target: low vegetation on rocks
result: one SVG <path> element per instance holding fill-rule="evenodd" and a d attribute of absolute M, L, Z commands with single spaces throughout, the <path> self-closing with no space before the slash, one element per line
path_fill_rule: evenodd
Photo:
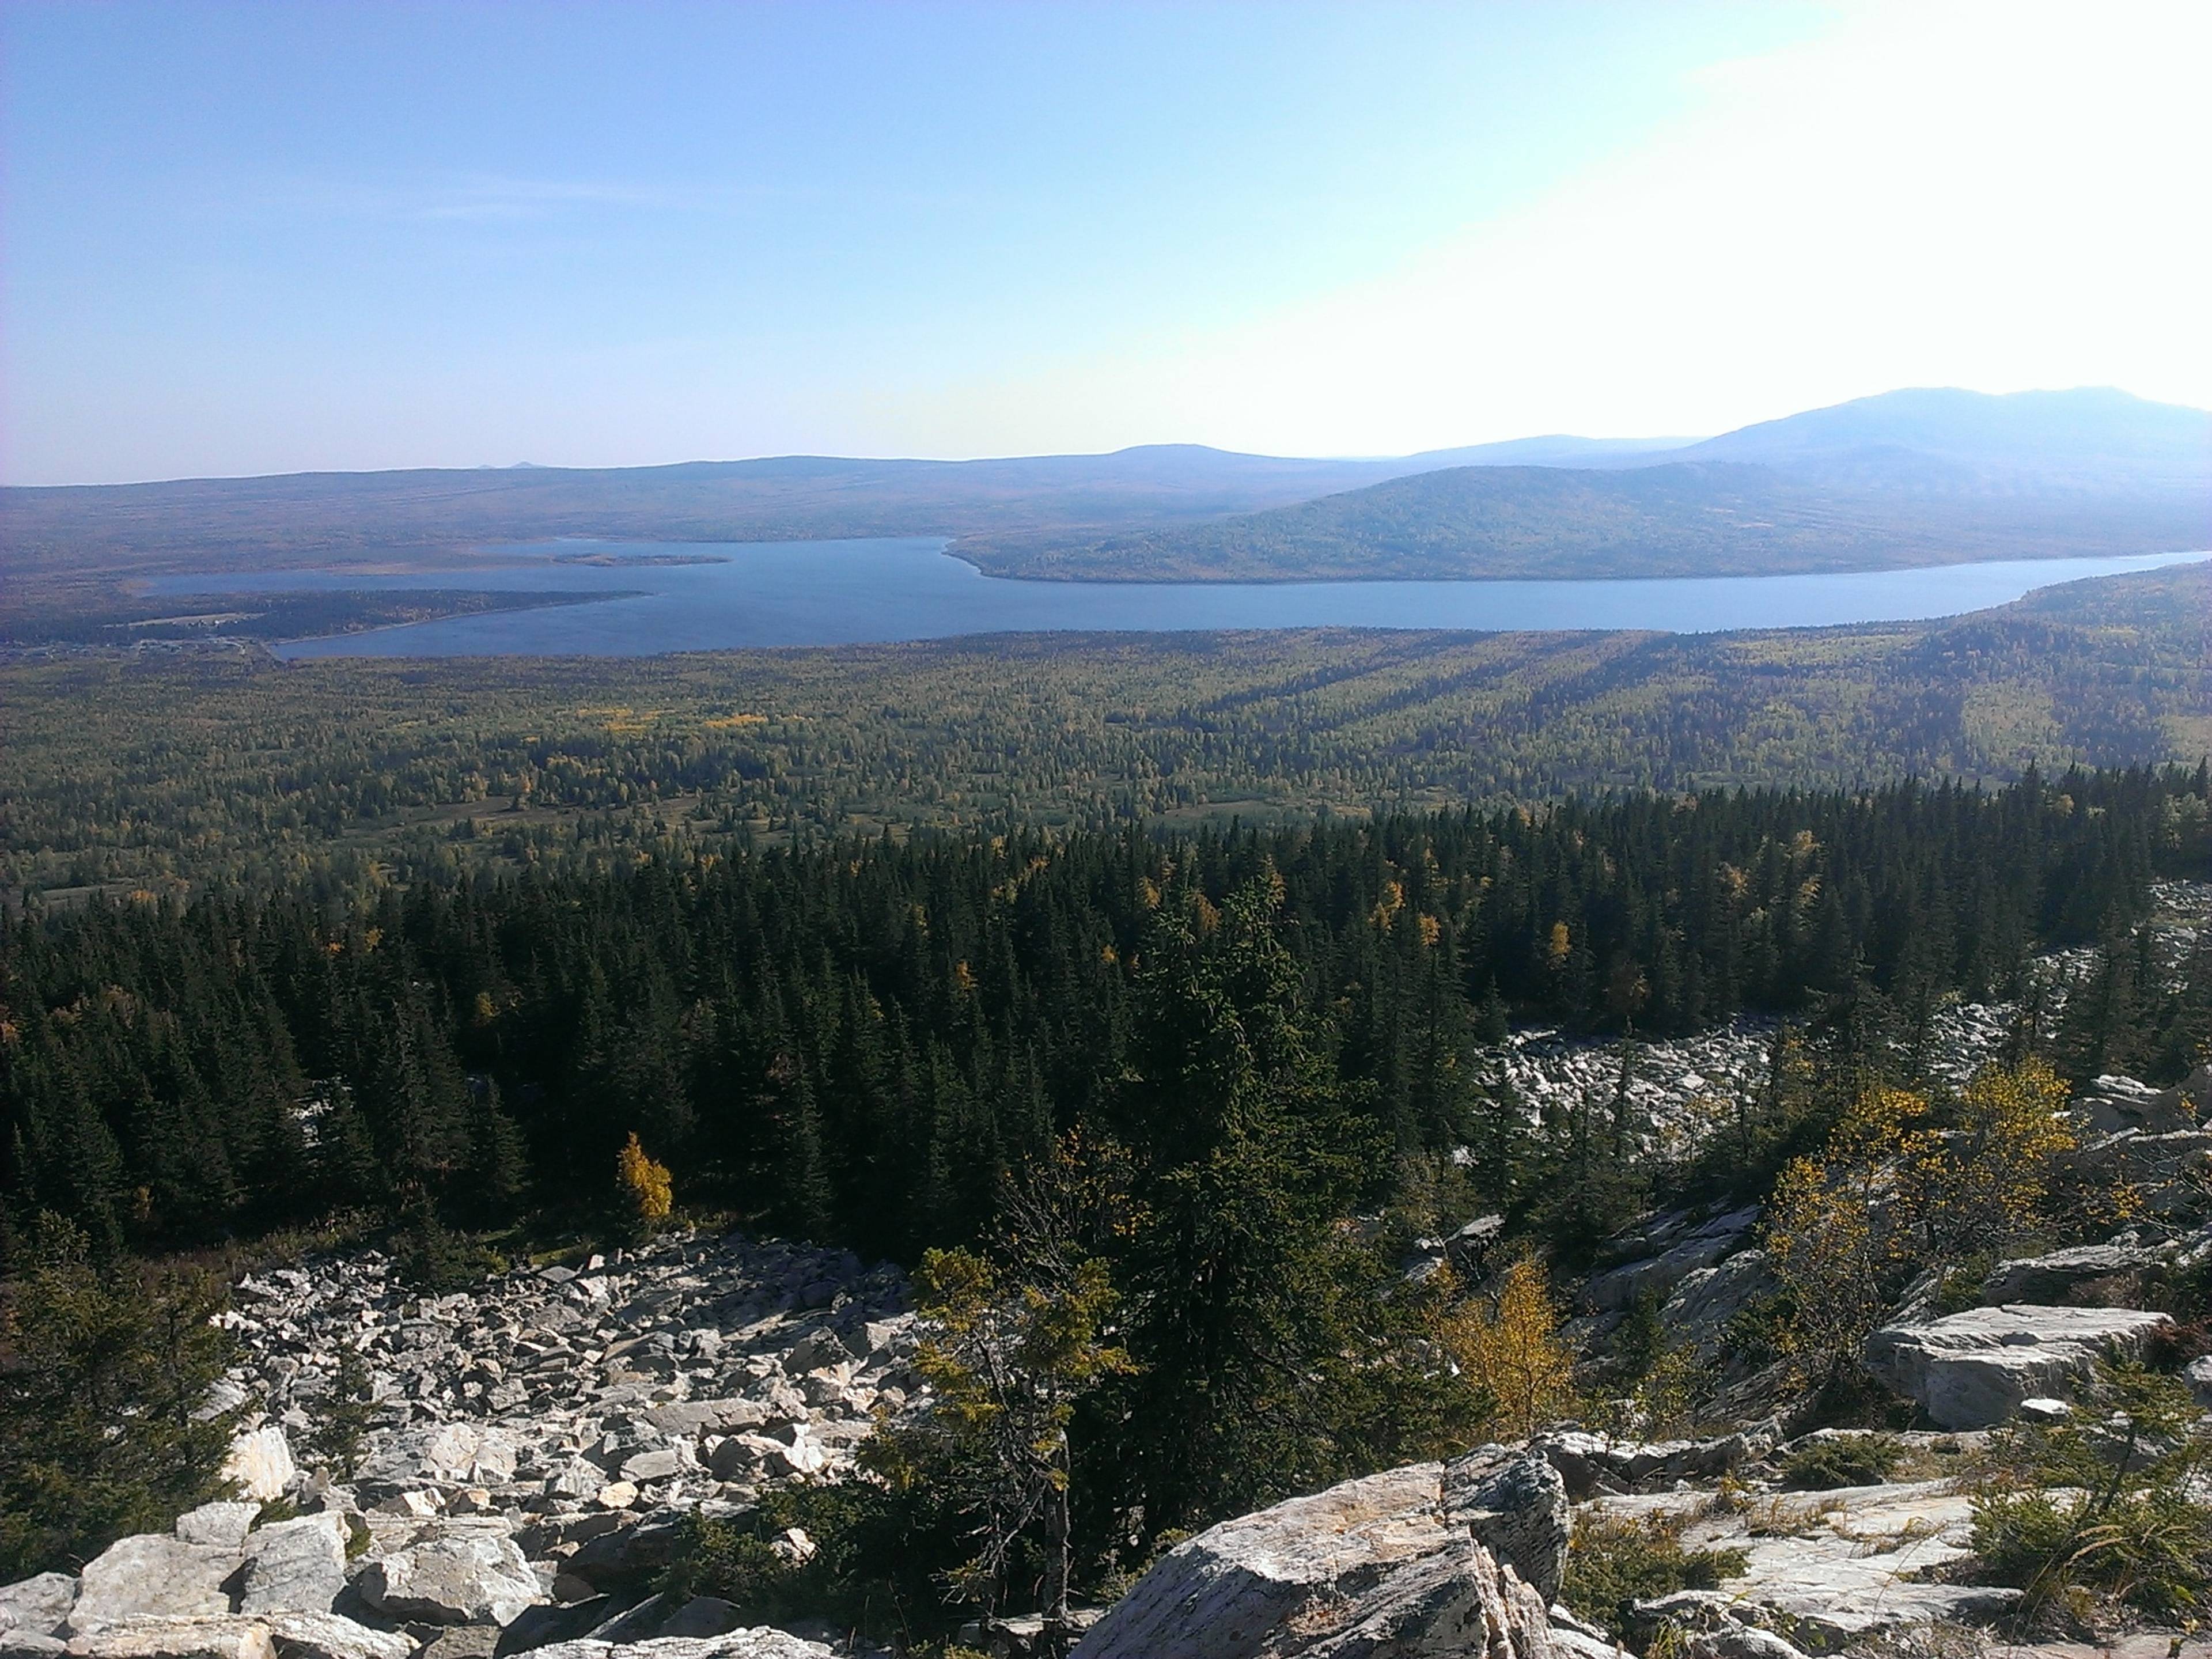
<path fill-rule="evenodd" d="M 1565 1567 L 1564 1600 L 1577 1613 L 1603 1626 L 1626 1631 L 1633 1604 L 1658 1600 L 1683 1590 L 1713 1591 L 1743 1571 L 1747 1559 L 1741 1549 L 1688 1547 L 1683 1542 L 1683 1520 L 1663 1513 L 1639 1516 L 1612 1516 L 1599 1512 L 1577 1523 Z"/>

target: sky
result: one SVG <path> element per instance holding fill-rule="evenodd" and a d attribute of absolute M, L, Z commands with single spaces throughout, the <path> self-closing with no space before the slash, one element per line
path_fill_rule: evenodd
<path fill-rule="evenodd" d="M 555 0 L 289 0 L 276 4 L 7 0 L 0 7 L 0 482 L 46 483 L 414 465 L 626 465 L 795 453 L 948 457 L 1093 451 L 1170 441 L 1306 455 L 1389 454 L 1535 434 L 1700 434 L 1902 386 L 2119 386 L 2145 397 L 2212 407 L 2210 5 L 2184 3 L 1716 3 L 1350 4 L 562 4 Z"/>

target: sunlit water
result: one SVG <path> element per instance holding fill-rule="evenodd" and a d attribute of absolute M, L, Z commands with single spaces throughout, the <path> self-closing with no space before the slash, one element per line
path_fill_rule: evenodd
<path fill-rule="evenodd" d="M 168 577 L 153 585 L 161 592 L 191 592 L 430 587 L 630 593 L 599 602 L 455 617 L 282 645 L 281 656 L 634 655 L 682 651 L 919 640 L 1004 631 L 1242 629 L 1329 626 L 1485 630 L 1636 629 L 1683 632 L 1814 626 L 1944 617 L 2003 604 L 2051 584 L 2206 558 L 2206 552 L 1985 562 L 1862 573 L 1643 580 L 1187 583 L 1081 583 L 994 579 L 947 555 L 936 538 L 724 544 L 567 542 L 511 548 L 488 567 L 426 576 L 307 571 Z M 640 562 L 669 556 L 714 559 L 693 565 Z M 552 562 L 586 551 L 606 563 Z"/>

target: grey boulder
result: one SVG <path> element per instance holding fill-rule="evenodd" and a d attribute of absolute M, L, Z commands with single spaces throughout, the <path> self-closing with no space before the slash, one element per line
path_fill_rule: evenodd
<path fill-rule="evenodd" d="M 284 1494 L 299 1473 L 283 1428 L 271 1425 L 242 1432 L 234 1438 L 221 1472 L 246 1498 L 270 1502 Z"/>
<path fill-rule="evenodd" d="M 1618 1439 L 1583 1431 L 1569 1430 L 1549 1432 L 1532 1443 L 1531 1449 L 1540 1453 L 1562 1477 L 1569 1497 L 1577 1503 L 1601 1492 L 1672 1485 L 1678 1480 L 1717 1476 L 1733 1469 L 1755 1455 L 1749 1439 L 1741 1433 L 1699 1441 L 1644 1442 Z"/>
<path fill-rule="evenodd" d="M 499 1525 L 472 1528 L 450 1524 L 404 1547 L 374 1559 L 356 1582 L 363 1601 L 374 1610 L 393 1617 L 441 1624 L 510 1624 L 527 1607 L 545 1599 L 538 1579 L 511 1536 Z"/>
<path fill-rule="evenodd" d="M 139 1620 L 227 1615 L 233 1610 L 224 1582 L 239 1565 L 237 1550 L 187 1543 L 171 1534 L 137 1534 L 118 1540 L 85 1565 L 67 1627 L 73 1637 Z"/>
<path fill-rule="evenodd" d="M 55 1638 L 65 1623 L 77 1595 L 77 1580 L 60 1572 L 47 1572 L 0 1588 L 0 1649 L 13 1649 Z"/>
<path fill-rule="evenodd" d="M 2024 1399 L 2069 1399 L 2103 1352 L 2136 1353 L 2149 1334 L 2169 1321 L 2164 1314 L 2119 1309 L 2009 1305 L 1972 1310 L 1923 1323 L 1887 1327 L 1872 1333 L 1863 1346 L 1867 1369 L 1896 1392 L 1917 1401 L 1937 1426 L 1955 1431 L 1993 1426 L 2010 1418 Z"/>
<path fill-rule="evenodd" d="M 327 1613 L 346 1585 L 346 1528 L 340 1515 L 326 1512 L 274 1523 L 253 1533 L 246 1541 L 240 1612 L 247 1613 L 285 1611 Z"/>
<path fill-rule="evenodd" d="M 2132 1288 L 2143 1272 L 2160 1261 L 2160 1252 L 2132 1246 L 2101 1243 L 2063 1249 L 2034 1257 L 2000 1261 L 1986 1277 L 1981 1288 L 1982 1300 L 1989 1305 L 2022 1304 L 2048 1305 L 2071 1303 L 2095 1287 Z"/>
<path fill-rule="evenodd" d="M 1081 1639 L 1074 1659 L 1346 1659 L 1388 1654 L 1410 1659 L 1480 1653 L 1492 1659 L 1552 1659 L 1544 1599 L 1444 1515 L 1444 1466 L 1428 1462 L 1367 1477 L 1218 1525 L 1170 1551 Z"/>
<path fill-rule="evenodd" d="M 518 1455 L 512 1440 L 496 1429 L 469 1422 L 455 1422 L 405 1431 L 389 1438 L 362 1467 L 362 1479 L 368 1483 L 403 1485 L 421 1480 L 451 1484 L 496 1486 L 514 1479 Z"/>
<path fill-rule="evenodd" d="M 1650 1224 L 1634 1242 L 1642 1258 L 1593 1276 L 1583 1287 L 1583 1300 L 1593 1311 L 1623 1312 L 1647 1296 L 1663 1303 L 1678 1285 L 1693 1272 L 1713 1267 L 1743 1246 L 1760 1214 L 1759 1206 L 1751 1206 L 1703 1220 L 1694 1220 L 1686 1212 L 1671 1212 Z"/>
<path fill-rule="evenodd" d="M 2071 1104 L 2069 1113 L 2081 1127 L 2094 1134 L 2112 1134 L 2131 1130 L 2151 1134 L 2162 1134 L 2196 1128 L 2197 1115 L 2181 1089 L 2156 1090 L 2130 1077 L 2107 1074 L 2097 1077 Z"/>
<path fill-rule="evenodd" d="M 181 1542 L 237 1550 L 242 1548 L 246 1536 L 263 1506 L 254 1501 L 217 1501 L 199 1506 L 179 1516 L 173 1525 L 174 1534 Z"/>
<path fill-rule="evenodd" d="M 2185 1366 L 2181 1375 L 2199 1408 L 2212 1409 L 2212 1355 L 2205 1355 L 2191 1360 Z"/>

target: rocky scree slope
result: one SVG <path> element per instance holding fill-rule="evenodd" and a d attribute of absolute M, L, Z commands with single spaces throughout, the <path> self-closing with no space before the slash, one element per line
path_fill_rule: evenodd
<path fill-rule="evenodd" d="M 795 1659 L 830 1650 L 787 1632 L 740 1627 L 735 1608 L 706 1597 L 677 1607 L 651 1592 L 688 1515 L 741 1513 L 771 1485 L 847 1471 L 881 1413 L 896 1419 L 918 1404 L 908 1287 L 895 1268 L 865 1270 L 851 1255 L 744 1239 L 677 1237 L 614 1258 L 518 1272 L 451 1296 L 417 1295 L 376 1255 L 316 1260 L 241 1282 L 228 1320 L 244 1348 L 210 1407 L 252 1408 L 228 1468 L 243 1498 L 180 1516 L 172 1534 L 122 1539 L 75 1577 L 52 1573 L 0 1590 L 0 1656 L 76 1654 L 86 1659 L 405 1659 L 427 1652 L 446 1659 L 559 1647 L 559 1659 L 585 1659 L 619 1640 L 647 1659 Z M 328 1415 L 346 1349 L 368 1373 L 374 1412 L 351 1480 L 302 1470 L 294 1444 Z M 265 1504 L 301 1513 L 256 1525 Z"/>

